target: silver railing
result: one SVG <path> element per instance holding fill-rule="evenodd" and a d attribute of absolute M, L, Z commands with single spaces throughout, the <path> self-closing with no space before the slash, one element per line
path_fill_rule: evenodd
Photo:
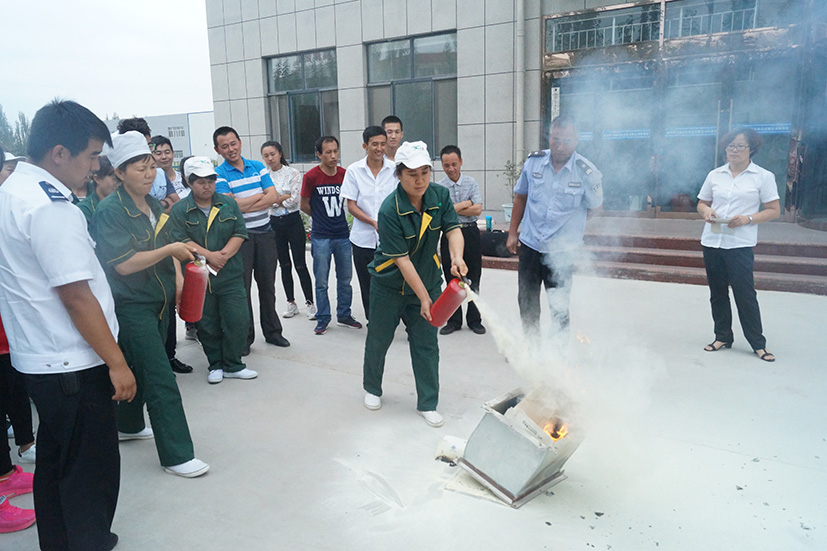
<path fill-rule="evenodd" d="M 553 21 L 550 50 L 554 52 L 596 48 L 656 40 L 660 38 L 661 27 L 659 21 L 629 23 L 629 11 L 619 9 L 616 15 L 610 17 L 610 12 L 603 12 L 583 19 Z M 668 8 L 664 21 L 663 36 L 667 39 L 713 33 L 734 32 L 756 28 L 757 10 L 755 6 L 743 9 L 699 14 L 697 8 L 705 8 L 705 3 L 688 3 L 679 7 Z"/>
<path fill-rule="evenodd" d="M 660 25 L 658 21 L 639 23 L 619 23 L 617 17 L 612 17 L 610 25 L 599 28 L 567 31 L 560 31 L 557 27 L 568 26 L 573 23 L 555 24 L 553 47 L 553 51 L 564 51 L 624 44 L 653 40 L 658 40 Z M 582 20 L 578 22 L 584 22 L 590 20 Z"/>
<path fill-rule="evenodd" d="M 757 10 L 753 8 L 702 14 L 693 14 L 694 10 L 687 7 L 680 7 L 678 17 L 669 19 L 669 12 L 664 24 L 664 38 L 676 38 L 704 34 L 741 31 L 755 28 Z"/>

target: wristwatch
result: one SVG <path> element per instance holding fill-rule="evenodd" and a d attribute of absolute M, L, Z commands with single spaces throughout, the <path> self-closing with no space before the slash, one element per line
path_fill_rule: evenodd
<path fill-rule="evenodd" d="M 753 216 L 749 215 L 748 214 L 749 224 L 753 224 Z"/>

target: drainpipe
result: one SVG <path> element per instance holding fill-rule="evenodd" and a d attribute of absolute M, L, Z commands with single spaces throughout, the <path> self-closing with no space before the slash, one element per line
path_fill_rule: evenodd
<path fill-rule="evenodd" d="M 525 119 L 524 99 L 525 79 L 525 19 L 524 0 L 515 0 L 516 13 L 515 52 L 514 97 L 515 102 L 514 107 L 515 123 L 514 156 L 513 161 L 519 166 L 525 157 L 524 133 Z"/>

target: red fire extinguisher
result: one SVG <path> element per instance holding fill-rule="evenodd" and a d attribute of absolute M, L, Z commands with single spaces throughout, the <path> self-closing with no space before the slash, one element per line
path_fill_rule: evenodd
<path fill-rule="evenodd" d="M 432 318 L 430 322 L 434 327 L 442 327 L 460 306 L 467 296 L 466 288 L 466 283 L 454 278 L 446 287 L 431 307 L 430 313 Z"/>
<path fill-rule="evenodd" d="M 187 322 L 194 323 L 200 321 L 203 313 L 203 308 L 209 275 L 205 257 L 196 254 L 196 260 L 188 263 L 185 268 L 182 296 L 179 307 L 179 317 Z"/>

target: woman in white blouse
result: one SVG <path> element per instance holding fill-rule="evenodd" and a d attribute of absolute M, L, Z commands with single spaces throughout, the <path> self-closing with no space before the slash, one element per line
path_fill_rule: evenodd
<path fill-rule="evenodd" d="M 701 240 L 710 294 L 710 299 L 716 339 L 703 349 L 711 352 L 731 347 L 734 339 L 732 328 L 732 315 L 728 288 L 732 289 L 744 335 L 757 356 L 764 361 L 772 362 L 776 358 L 766 347 L 754 284 L 753 271 L 754 260 L 753 249 L 757 242 L 757 225 L 778 218 L 780 214 L 780 202 L 774 175 L 750 161 L 762 143 L 760 136 L 751 128 L 738 128 L 725 135 L 721 142 L 725 149 L 728 163 L 709 173 L 699 193 L 698 211 L 706 222 Z"/>
<path fill-rule="evenodd" d="M 262 157 L 269 168 L 269 173 L 278 195 L 277 199 L 270 209 L 271 226 L 274 232 L 277 246 L 278 261 L 281 268 L 282 281 L 289 307 L 282 317 L 289 318 L 299 313 L 295 300 L 292 270 L 294 265 L 298 275 L 306 303 L 308 319 L 315 320 L 316 308 L 313 301 L 313 287 L 306 261 L 306 233 L 299 209 L 302 178 L 299 171 L 289 166 L 284 158 L 282 146 L 277 141 L 266 141 L 261 148 Z M 292 264 L 290 257 L 292 250 Z"/>

